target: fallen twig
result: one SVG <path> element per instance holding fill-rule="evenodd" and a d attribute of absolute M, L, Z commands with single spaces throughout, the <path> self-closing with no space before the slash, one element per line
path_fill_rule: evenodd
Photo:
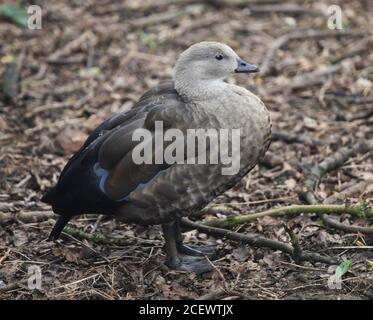
<path fill-rule="evenodd" d="M 199 297 L 195 300 L 220 300 L 224 298 L 222 297 L 233 296 L 239 298 L 245 299 L 246 300 L 250 299 L 249 297 L 237 291 L 228 289 L 226 288 L 222 288 L 215 290 Z"/>
<path fill-rule="evenodd" d="M 241 234 L 233 231 L 220 228 L 213 227 L 193 222 L 186 218 L 182 218 L 182 225 L 186 227 L 196 229 L 207 234 L 221 237 L 225 237 L 231 240 L 238 241 L 244 243 L 249 244 L 256 247 L 268 248 L 281 251 L 290 255 L 293 255 L 294 249 L 291 245 L 278 241 L 272 240 L 256 234 Z M 316 253 L 302 253 L 299 258 L 300 261 L 305 261 L 320 262 L 328 264 L 337 264 L 339 260 L 330 257 L 322 256 Z"/>
<path fill-rule="evenodd" d="M 49 63 L 58 63 L 58 62 L 62 57 L 63 64 L 64 63 L 66 63 L 66 58 L 63 58 L 64 57 L 70 56 L 73 52 L 78 50 L 79 49 L 88 41 L 89 41 L 91 46 L 95 45 L 97 43 L 97 39 L 95 35 L 90 31 L 86 31 L 78 37 L 69 42 L 63 47 L 59 49 L 49 56 L 46 60 Z"/>
<path fill-rule="evenodd" d="M 333 228 L 341 230 L 347 232 L 354 233 L 369 234 L 373 234 L 373 227 L 365 227 L 352 225 L 348 225 L 337 221 L 325 215 L 321 215 L 321 217 L 324 223 L 329 226 Z"/>
<path fill-rule="evenodd" d="M 8 285 L 1 287 L 0 288 L 0 292 L 6 292 L 14 290 L 20 288 L 21 286 L 26 284 L 27 282 L 27 280 L 23 280 L 22 283 L 16 282 L 18 283 L 12 283 Z"/>
<path fill-rule="evenodd" d="M 325 94 L 324 99 L 327 100 L 332 101 L 336 101 L 345 105 L 349 105 L 352 104 L 356 105 L 363 104 L 369 104 L 373 103 L 373 96 L 367 96 L 352 94 L 347 94 L 338 92 L 334 93 L 328 92 L 330 93 Z M 356 114 L 351 117 L 346 117 L 343 115 L 339 115 L 337 116 L 341 117 L 341 121 L 351 121 L 368 118 L 371 114 L 370 113 L 371 109 L 366 112 Z M 312 96 L 305 96 L 308 98 L 312 98 Z"/>
<path fill-rule="evenodd" d="M 314 86 L 325 82 L 325 76 L 333 74 L 339 71 L 342 68 L 338 65 L 332 65 L 325 68 L 319 69 L 314 71 L 301 74 L 294 77 L 289 84 L 273 86 L 273 87 L 267 89 L 267 93 L 272 94 L 276 94 L 287 90 L 291 91 L 298 90 L 305 88 L 309 88 L 310 86 Z"/>
<path fill-rule="evenodd" d="M 314 140 L 306 136 L 302 137 L 296 134 L 292 134 L 287 132 L 281 131 L 275 131 L 277 132 L 272 132 L 272 141 L 283 141 L 290 144 L 293 143 L 298 143 L 311 145 L 315 144 L 319 144 L 321 145 L 325 144 L 325 142 L 318 140 Z"/>
<path fill-rule="evenodd" d="M 103 244 L 105 245 L 117 243 L 117 242 L 112 239 L 108 239 L 107 237 L 100 233 L 96 232 L 90 234 L 76 228 L 71 227 L 69 226 L 65 226 L 63 230 L 63 233 L 65 233 L 73 237 L 75 237 L 81 240 L 87 240 L 97 244 Z"/>
<path fill-rule="evenodd" d="M 372 250 L 373 248 L 373 246 L 335 246 L 337 247 L 332 247 L 326 248 L 323 250 Z"/>
<path fill-rule="evenodd" d="M 225 288 L 221 288 L 216 290 L 215 290 L 197 298 L 197 300 L 213 300 L 222 299 L 220 298 L 227 294 L 227 292 Z"/>
<path fill-rule="evenodd" d="M 8 212 L 6 213 L 0 212 L 0 225 L 5 224 L 11 221 L 19 221 L 24 223 L 28 223 L 41 222 L 47 220 L 51 218 L 55 218 L 55 214 L 53 212 L 49 211 L 36 211 L 34 212 L 22 212 L 14 213 Z"/>
<path fill-rule="evenodd" d="M 291 242 L 293 246 L 293 251 L 292 256 L 296 264 L 299 264 L 301 255 L 302 255 L 302 250 L 300 246 L 298 237 L 295 234 L 291 228 L 284 223 L 283 222 L 283 226 L 285 230 L 288 234 L 290 238 Z"/>
<path fill-rule="evenodd" d="M 304 182 L 304 189 L 299 193 L 299 197 L 309 204 L 313 205 L 318 203 L 314 191 L 322 177 L 328 172 L 336 169 L 342 166 L 349 158 L 354 156 L 359 153 L 365 153 L 373 150 L 373 142 L 363 142 L 358 144 L 357 144 L 351 148 L 343 148 L 332 156 L 327 158 L 319 164 L 315 165 L 309 169 Z M 333 219 L 322 213 L 319 214 L 323 222 L 327 225 L 334 228 L 349 232 L 359 232 L 363 234 L 373 234 L 373 227 L 368 227 L 352 226 L 341 223 Z"/>
<path fill-rule="evenodd" d="M 373 116 L 373 109 L 371 109 L 365 112 L 359 113 L 347 119 L 349 121 L 353 121 L 367 119 Z M 371 96 L 370 98 L 370 102 L 373 103 L 373 99 Z"/>
<path fill-rule="evenodd" d="M 278 3 L 280 0 L 160 0 L 156 2 L 152 1 L 141 2 L 141 6 L 140 4 L 139 7 L 143 11 L 147 11 L 151 10 L 155 8 L 160 9 L 165 9 L 171 5 L 186 6 L 198 3 L 198 4 L 203 3 L 209 4 L 218 7 L 246 7 L 252 5 L 258 5 Z M 119 9 L 114 9 L 117 10 Z"/>
<path fill-rule="evenodd" d="M 327 158 L 320 163 L 308 169 L 309 173 L 306 173 L 306 178 L 304 182 L 304 189 L 300 192 L 299 197 L 303 200 L 309 204 L 317 204 L 318 202 L 315 196 L 314 191 L 318 185 L 321 178 L 328 172 L 336 169 L 343 165 L 349 158 L 359 153 L 365 153 L 369 151 L 373 150 L 373 142 L 363 142 L 353 146 L 352 148 L 343 148 L 334 154 L 334 155 Z"/>
<path fill-rule="evenodd" d="M 353 57 L 361 54 L 367 51 L 371 51 L 373 46 L 373 42 L 370 37 L 365 40 L 363 38 L 363 41 L 357 45 L 355 42 L 352 47 L 348 50 L 345 49 L 347 48 L 343 48 L 343 53 L 337 56 L 333 56 L 329 63 L 336 64 L 347 58 Z"/>
<path fill-rule="evenodd" d="M 165 12 L 153 14 L 149 16 L 140 18 L 132 21 L 130 21 L 130 25 L 134 27 L 143 27 L 141 28 L 147 27 L 152 25 L 169 21 L 174 20 L 185 14 L 185 11 L 172 11 L 170 12 Z"/>
<path fill-rule="evenodd" d="M 0 213 L 6 211 L 4 212 L 11 211 L 14 207 L 13 203 L 10 203 L 0 202 Z"/>
<path fill-rule="evenodd" d="M 361 181 L 352 185 L 352 186 L 348 187 L 340 192 L 337 193 L 330 196 L 323 201 L 324 204 L 334 204 L 338 201 L 344 201 L 350 196 L 354 194 L 360 193 L 360 194 L 364 192 L 367 188 L 369 185 L 373 185 L 373 180 L 368 180 L 364 181 Z"/>
<path fill-rule="evenodd" d="M 293 143 L 298 143 L 312 145 L 324 145 L 328 143 L 328 141 L 319 140 L 315 139 L 312 139 L 306 136 L 300 136 L 296 134 L 292 134 L 287 132 L 281 131 L 274 131 L 276 132 L 272 132 L 272 141 L 283 141 L 290 144 Z"/>
<path fill-rule="evenodd" d="M 303 5 L 294 4 L 290 3 L 279 3 L 281 4 L 253 5 L 249 6 L 250 13 L 257 14 L 269 13 L 271 14 L 276 13 L 295 14 L 306 14 L 313 15 L 321 13 L 319 12 L 308 8 Z"/>
<path fill-rule="evenodd" d="M 124 246 L 129 245 L 130 242 L 125 238 L 115 238 L 107 236 L 99 232 L 88 233 L 81 230 L 75 227 L 71 226 L 66 226 L 63 230 L 63 234 L 65 234 L 71 237 L 75 238 L 79 240 L 85 240 L 89 241 L 98 245 L 111 245 Z M 152 240 L 143 240 L 144 242 L 146 241 L 153 242 Z"/>
<path fill-rule="evenodd" d="M 322 39 L 330 37 L 342 37 L 340 36 L 349 37 L 357 37 L 361 36 L 365 34 L 372 34 L 373 32 L 372 30 L 350 30 L 346 31 L 342 30 L 323 31 L 311 29 L 309 30 L 301 30 L 286 34 L 278 38 L 273 42 L 271 47 L 268 51 L 261 65 L 261 75 L 268 75 L 272 67 L 271 63 L 276 52 L 278 50 L 284 46 L 290 41 L 294 40 L 317 39 Z"/>
<path fill-rule="evenodd" d="M 274 217 L 288 215 L 300 214 L 304 213 L 323 214 L 337 213 L 342 214 L 347 213 L 357 217 L 373 217 L 373 210 L 367 208 L 362 204 L 348 207 L 343 205 L 331 205 L 294 205 L 272 209 L 261 212 L 251 214 L 234 216 L 229 216 L 223 219 L 214 219 L 204 222 L 204 224 L 210 226 L 223 228 L 227 229 L 231 229 L 236 226 L 245 223 L 252 222 L 258 219 L 266 216 L 270 216 Z"/>
<path fill-rule="evenodd" d="M 11 248 L 8 248 L 4 255 L 0 258 L 0 266 L 3 262 L 4 261 L 5 261 L 9 255 L 11 251 Z"/>

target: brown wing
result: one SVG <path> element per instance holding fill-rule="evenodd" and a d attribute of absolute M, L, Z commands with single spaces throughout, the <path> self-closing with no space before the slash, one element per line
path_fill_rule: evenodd
<path fill-rule="evenodd" d="M 164 120 L 165 126 L 173 118 L 173 114 L 178 113 L 184 108 L 184 104 L 173 87 L 172 81 L 157 87 L 144 94 L 138 103 L 128 112 L 115 115 L 104 122 L 92 133 L 82 147 L 68 162 L 62 172 L 57 185 L 43 197 L 43 201 L 51 204 L 55 212 L 64 215 L 75 215 L 83 213 L 96 213 L 109 214 L 121 204 L 119 200 L 123 199 L 140 184 L 145 183 L 166 167 L 165 165 L 149 165 L 143 166 L 134 164 L 131 160 L 131 152 L 137 142 L 132 141 L 132 133 L 139 128 L 146 128 L 152 130 L 155 120 Z"/>
<path fill-rule="evenodd" d="M 134 190 L 139 186 L 148 182 L 160 172 L 171 166 L 166 163 L 156 164 L 155 160 L 159 155 L 163 158 L 164 149 L 168 144 L 164 143 L 162 147 L 157 146 L 155 140 L 155 121 L 161 121 L 164 129 L 170 128 L 172 119 L 172 126 L 177 128 L 186 126 L 185 118 L 179 118 L 179 122 L 174 115 L 185 111 L 185 106 L 181 99 L 176 95 L 172 94 L 168 94 L 158 98 L 157 105 L 144 116 L 120 128 L 107 137 L 105 141 L 101 146 L 99 151 L 98 164 L 102 172 L 100 186 L 103 192 L 110 198 L 116 201 L 124 199 Z M 133 160 L 134 147 L 140 142 L 133 140 L 133 135 L 136 129 L 146 129 L 148 134 L 141 143 L 144 145 L 150 145 L 151 157 L 151 164 L 142 163 L 137 165 Z"/>

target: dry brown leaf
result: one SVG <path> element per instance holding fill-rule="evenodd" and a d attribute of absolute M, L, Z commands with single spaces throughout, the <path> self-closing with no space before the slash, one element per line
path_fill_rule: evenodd
<path fill-rule="evenodd" d="M 87 134 L 82 131 L 78 129 L 74 129 L 70 127 L 67 127 L 60 132 L 56 138 L 56 142 L 58 146 L 62 148 L 67 154 L 70 154 L 76 152 L 82 145 L 86 139 L 87 138 Z"/>

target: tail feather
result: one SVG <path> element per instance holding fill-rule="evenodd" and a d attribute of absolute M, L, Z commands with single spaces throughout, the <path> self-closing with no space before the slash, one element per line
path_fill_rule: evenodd
<path fill-rule="evenodd" d="M 53 240 L 57 240 L 65 226 L 69 221 L 71 218 L 71 216 L 69 215 L 61 215 L 58 219 L 53 228 L 49 236 L 48 240 L 52 241 Z"/>

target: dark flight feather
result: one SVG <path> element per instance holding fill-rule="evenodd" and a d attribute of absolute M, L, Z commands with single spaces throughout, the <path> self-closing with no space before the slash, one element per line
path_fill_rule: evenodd
<path fill-rule="evenodd" d="M 72 156 L 62 171 L 57 185 L 46 193 L 41 200 L 51 205 L 55 213 L 61 215 L 53 228 L 50 238 L 55 239 L 59 236 L 64 227 L 73 216 L 86 213 L 111 214 L 127 200 L 118 201 L 118 198 L 124 198 L 139 185 L 143 184 L 150 180 L 160 171 L 168 167 L 164 165 L 155 165 L 141 168 L 128 160 L 132 150 L 135 145 L 131 139 L 133 131 L 138 128 L 150 126 L 157 120 L 162 120 L 162 109 L 184 105 L 174 88 L 173 83 L 169 81 L 161 84 L 145 93 L 131 110 L 127 112 L 113 115 L 94 130 L 77 153 Z M 104 191 L 100 185 L 103 178 L 97 174 L 97 168 L 103 172 L 108 171 L 107 184 Z"/>

